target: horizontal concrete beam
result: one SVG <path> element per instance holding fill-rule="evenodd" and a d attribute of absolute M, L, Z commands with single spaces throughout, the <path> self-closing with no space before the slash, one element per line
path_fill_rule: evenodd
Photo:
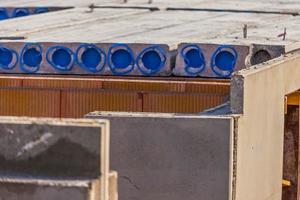
<path fill-rule="evenodd" d="M 177 53 L 177 58 L 175 50 L 171 51 L 168 45 L 164 44 L 144 44 L 132 43 L 128 44 L 110 43 L 97 43 L 93 44 L 79 43 L 58 43 L 52 42 L 34 43 L 9 42 L 0 44 L 0 73 L 50 74 L 95 74 L 99 75 L 150 76 L 169 76 L 173 75 L 180 76 L 193 76 L 225 78 L 231 77 L 232 73 L 249 66 L 255 65 L 280 56 L 285 53 L 284 46 L 266 45 L 232 45 L 210 44 L 180 44 Z"/>
<path fill-rule="evenodd" d="M 176 61 L 176 65 L 173 71 L 174 74 L 180 76 L 193 76 L 230 78 L 234 71 L 238 71 L 244 68 L 264 62 L 280 56 L 286 52 L 284 46 L 251 44 L 253 45 L 232 45 L 210 44 L 190 44 L 184 43 L 179 45 Z"/>
<path fill-rule="evenodd" d="M 131 75 L 154 76 L 169 76 L 172 72 L 172 63 L 171 59 L 176 55 L 169 51 L 169 46 L 161 44 L 127 44 L 97 43 L 93 44 L 77 43 L 58 43 L 52 42 L 34 43 L 10 42 L 0 44 L 0 53 L 1 57 L 0 64 L 0 72 L 4 73 L 55 74 L 87 74 L 110 75 Z"/>

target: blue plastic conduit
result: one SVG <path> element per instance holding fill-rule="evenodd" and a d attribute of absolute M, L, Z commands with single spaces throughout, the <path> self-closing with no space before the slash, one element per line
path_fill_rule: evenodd
<path fill-rule="evenodd" d="M 28 43 L 26 44 L 25 44 L 21 51 L 20 58 L 20 70 L 26 73 L 34 73 L 38 71 L 39 71 L 42 61 L 43 49 L 41 45 L 36 43 Z"/>
<path fill-rule="evenodd" d="M 150 76 L 156 74 L 161 71 L 161 69 L 165 66 L 166 62 L 166 53 L 164 49 L 159 46 L 152 46 L 145 48 L 137 57 L 136 63 L 137 63 L 138 68 L 141 72 L 142 74 L 146 76 Z"/>
<path fill-rule="evenodd" d="M 129 46 L 125 44 L 114 44 L 109 48 L 108 55 L 108 64 L 113 74 L 118 75 L 124 75 L 128 74 L 132 71 L 133 71 L 135 63 L 134 56 L 133 52 Z"/>
<path fill-rule="evenodd" d="M 28 16 L 30 13 L 28 8 L 16 8 L 15 10 L 14 8 L 13 15 L 11 16 L 16 17 L 21 17 Z"/>
<path fill-rule="evenodd" d="M 10 70 L 14 68 L 18 62 L 18 53 L 12 49 L 1 46 L 0 47 L 0 68 L 1 68 L 5 70 Z"/>
<path fill-rule="evenodd" d="M 47 61 L 51 66 L 57 70 L 62 71 L 69 71 L 72 69 L 74 62 L 74 54 L 72 50 L 66 47 L 57 45 L 59 46 L 54 46 L 50 47 L 47 51 L 46 57 Z"/>
<path fill-rule="evenodd" d="M 200 74 L 205 70 L 206 64 L 205 58 L 202 51 L 198 45 L 186 45 L 181 51 L 181 57 L 183 58 L 185 66 L 184 71 L 185 69 L 186 74 L 191 76 L 195 76 Z"/>
<path fill-rule="evenodd" d="M 35 14 L 39 14 L 49 12 L 49 9 L 45 7 L 39 7 L 35 9 L 34 12 Z"/>
<path fill-rule="evenodd" d="M 234 47 L 226 45 L 221 45 L 216 49 L 211 58 L 211 68 L 216 75 L 223 78 L 229 78 L 234 71 L 235 66 L 237 61 L 238 55 L 238 54 Z"/>
<path fill-rule="evenodd" d="M 0 21 L 3 20 L 10 18 L 9 17 L 7 10 L 4 8 L 0 8 Z"/>
<path fill-rule="evenodd" d="M 81 44 L 78 48 L 76 52 L 76 60 L 79 66 L 84 69 L 90 72 L 96 73 L 102 71 L 105 66 L 106 62 L 106 55 L 104 51 L 95 45 L 91 44 Z"/>

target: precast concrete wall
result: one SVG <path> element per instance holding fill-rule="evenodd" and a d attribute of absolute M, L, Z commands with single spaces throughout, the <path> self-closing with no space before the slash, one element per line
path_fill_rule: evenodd
<path fill-rule="evenodd" d="M 147 200 L 197 200 L 201 199 L 210 200 L 226 200 L 231 198 L 232 154 L 232 143 L 233 119 L 230 117 L 223 117 L 177 116 L 173 114 L 125 113 L 107 113 L 96 112 L 86 115 L 90 118 L 109 119 L 111 124 L 111 168 L 118 171 L 119 177 L 119 200 L 136 200 L 140 199 Z"/>
<path fill-rule="evenodd" d="M 35 200 L 63 200 L 67 199 L 82 200 L 108 200 L 111 195 L 109 195 L 109 190 L 115 190 L 109 187 L 109 122 L 104 120 L 75 120 L 30 118 L 0 117 L 0 199 L 11 200 L 26 200 L 30 199 Z M 110 178 L 112 183 L 116 181 L 116 175 Z"/>
<path fill-rule="evenodd" d="M 237 149 L 236 162 L 235 193 L 235 200 L 281 200 L 282 195 L 283 161 L 284 127 L 284 109 L 285 95 L 289 94 L 300 89 L 300 56 L 299 51 L 285 56 L 240 72 L 236 73 L 232 79 L 231 96 L 231 108 L 234 113 L 241 115 L 237 121 L 236 143 Z"/>

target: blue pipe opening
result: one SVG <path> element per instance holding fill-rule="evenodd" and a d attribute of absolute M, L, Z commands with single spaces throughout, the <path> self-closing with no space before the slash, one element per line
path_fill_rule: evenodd
<path fill-rule="evenodd" d="M 38 8 L 36 8 L 34 12 L 35 14 L 39 14 L 49 12 L 49 9 L 48 8 L 40 7 Z"/>
<path fill-rule="evenodd" d="M 150 46 L 144 49 L 143 50 L 137 57 L 136 61 L 138 68 L 143 75 L 148 76 L 153 75 L 159 72 L 165 66 L 166 62 L 166 52 L 162 47 L 157 45 L 158 46 Z"/>
<path fill-rule="evenodd" d="M 72 56 L 70 52 L 63 48 L 58 48 L 53 52 L 52 57 L 53 64 L 59 68 L 65 68 L 69 65 L 71 64 L 72 60 Z"/>
<path fill-rule="evenodd" d="M 7 70 L 10 70 L 14 68 L 18 62 L 18 53 L 12 49 L 11 49 L 4 47 L 0 47 L 0 68 Z"/>
<path fill-rule="evenodd" d="M 41 52 L 34 48 L 28 48 L 30 49 L 26 49 L 23 54 L 23 58 L 22 58 L 25 65 L 29 66 L 30 67 L 39 67 L 42 61 L 42 57 Z"/>
<path fill-rule="evenodd" d="M 10 50 L 6 48 L 2 48 L 4 47 L 0 48 L 0 64 L 5 67 L 8 68 L 8 67 L 11 63 L 13 59 L 13 52 Z"/>
<path fill-rule="evenodd" d="M 40 68 L 41 62 L 42 64 L 42 59 L 43 49 L 41 45 L 37 43 L 26 43 L 21 51 L 20 58 L 20 70 L 26 73 L 33 73 L 37 72 Z"/>
<path fill-rule="evenodd" d="M 218 68 L 225 71 L 232 71 L 234 67 L 235 61 L 236 59 L 234 54 L 228 51 L 224 50 L 225 51 L 220 51 L 215 57 L 215 63 Z"/>
<path fill-rule="evenodd" d="M 132 64 L 133 60 L 133 58 L 129 51 L 125 49 L 119 49 L 112 53 L 111 58 L 112 63 L 115 67 L 120 69 L 124 69 L 128 67 Z"/>
<path fill-rule="evenodd" d="M 118 75 L 125 75 L 129 73 L 133 70 L 134 70 L 135 64 L 134 54 L 130 47 L 126 44 L 116 43 L 117 44 L 112 44 L 108 51 L 107 62 L 109 67 L 113 74 Z"/>
<path fill-rule="evenodd" d="M 192 49 L 188 50 L 185 54 L 185 57 L 184 62 L 185 60 L 186 67 L 198 68 L 202 67 L 205 63 L 205 62 L 198 49 Z"/>
<path fill-rule="evenodd" d="M 192 76 L 196 76 L 200 74 L 204 71 L 206 67 L 206 63 L 205 58 L 201 49 L 197 44 L 192 44 L 184 47 L 181 51 L 181 57 L 183 58 L 185 67 L 184 68 L 185 71 L 187 75 Z"/>
<path fill-rule="evenodd" d="M 238 54 L 234 47 L 233 47 L 229 45 L 220 45 L 215 51 L 212 56 L 211 59 L 211 68 L 214 73 L 220 77 L 226 78 L 230 78 L 231 75 L 234 71 L 236 63 L 238 58 Z"/>
<path fill-rule="evenodd" d="M 142 58 L 142 62 L 145 67 L 152 70 L 156 70 L 161 67 L 162 63 L 162 60 L 158 52 L 154 51 L 155 50 L 151 50 L 143 54 Z"/>
<path fill-rule="evenodd" d="M 6 9 L 5 8 L 1 8 L 0 11 L 0 21 L 3 20 L 10 18 L 9 17 Z"/>
<path fill-rule="evenodd" d="M 16 8 L 13 12 L 13 17 L 22 17 L 27 16 L 31 13 L 29 13 L 29 9 L 25 8 Z"/>
<path fill-rule="evenodd" d="M 92 68 L 96 68 L 100 63 L 102 59 L 101 56 L 100 52 L 97 51 L 97 49 L 90 47 L 86 49 L 85 49 L 81 56 L 82 64 L 86 67 L 91 69 Z"/>

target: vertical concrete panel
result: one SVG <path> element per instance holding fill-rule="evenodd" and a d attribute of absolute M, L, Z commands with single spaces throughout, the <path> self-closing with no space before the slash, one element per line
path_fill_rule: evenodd
<path fill-rule="evenodd" d="M 109 119 L 111 123 L 111 168 L 118 171 L 119 177 L 119 199 L 122 200 L 180 200 L 184 199 L 189 200 L 225 200 L 229 199 L 230 193 L 231 161 L 231 145 L 232 119 L 228 117 L 226 118 L 184 117 L 177 117 L 170 114 L 127 114 L 109 113 L 101 114 L 96 112 L 88 115 L 88 117 Z"/>
<path fill-rule="evenodd" d="M 232 104 L 233 111 L 243 115 L 238 119 L 237 130 L 236 183 L 236 200 L 251 200 L 255 199 L 272 200 L 280 200 L 282 196 L 282 178 L 283 154 L 284 132 L 284 105 L 285 95 L 294 92 L 300 88 L 300 83 L 299 79 L 300 75 L 300 57 L 299 53 L 286 55 L 286 56 L 263 65 L 264 67 L 258 66 L 237 73 L 234 78 L 231 94 L 238 93 L 233 99 Z"/>

